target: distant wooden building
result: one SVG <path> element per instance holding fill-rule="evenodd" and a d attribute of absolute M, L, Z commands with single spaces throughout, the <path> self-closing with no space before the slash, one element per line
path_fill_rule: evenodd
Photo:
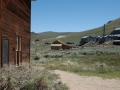
<path fill-rule="evenodd" d="M 109 35 L 106 35 L 102 36 L 96 36 L 96 42 L 99 44 L 103 44 L 101 43 L 107 42 L 111 40 L 111 37 Z"/>
<path fill-rule="evenodd" d="M 64 44 L 59 40 L 54 41 L 51 45 L 51 50 L 60 50 L 71 49 L 72 47 L 73 46 L 69 46 Z"/>
<path fill-rule="evenodd" d="M 30 62 L 30 34 L 31 14 L 31 0 L 0 0 L 0 66 L 3 67 L 5 63 L 6 64 L 11 64 L 18 65 L 18 66 L 23 62 Z"/>
<path fill-rule="evenodd" d="M 95 41 L 95 38 L 91 36 L 84 36 L 81 38 L 80 45 L 85 45 L 83 44 L 87 43 L 91 41 Z"/>
<path fill-rule="evenodd" d="M 115 28 L 110 34 L 110 36 L 113 41 L 113 45 L 120 45 L 120 26 L 119 28 Z"/>

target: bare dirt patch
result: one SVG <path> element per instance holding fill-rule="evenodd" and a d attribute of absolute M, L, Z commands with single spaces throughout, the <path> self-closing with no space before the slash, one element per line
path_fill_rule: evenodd
<path fill-rule="evenodd" d="M 58 38 L 64 38 L 66 36 L 64 35 L 62 36 L 55 37 Z"/>
<path fill-rule="evenodd" d="M 57 70 L 55 70 L 55 73 L 60 75 L 60 77 L 63 83 L 67 84 L 70 88 L 70 90 L 120 90 L 120 79 L 116 80 L 118 79 L 104 79 L 100 77 L 92 76 L 91 77 L 85 76 L 81 76 L 71 73 L 63 71 Z"/>

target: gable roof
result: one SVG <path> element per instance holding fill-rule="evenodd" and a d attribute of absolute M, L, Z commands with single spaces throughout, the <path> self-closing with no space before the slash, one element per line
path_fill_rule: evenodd
<path fill-rule="evenodd" d="M 62 44 L 64 43 L 59 40 L 57 40 L 52 43 L 53 44 Z"/>

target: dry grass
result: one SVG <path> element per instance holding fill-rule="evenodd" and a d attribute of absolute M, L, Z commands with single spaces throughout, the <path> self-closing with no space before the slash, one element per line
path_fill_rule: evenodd
<path fill-rule="evenodd" d="M 32 59 L 32 63 L 37 63 L 37 64 L 47 68 L 47 69 L 51 69 L 53 70 L 57 69 L 61 70 L 68 71 L 79 74 L 80 75 L 85 75 L 89 76 L 90 75 L 99 76 L 107 78 L 120 78 L 120 58 L 119 46 L 110 45 L 112 46 L 110 46 L 104 46 L 98 47 L 100 46 L 92 47 L 84 47 L 82 50 L 81 47 L 80 47 L 76 49 L 60 51 L 48 51 L 46 54 L 45 52 L 44 54 L 44 50 L 39 53 L 41 53 L 40 60 L 36 61 L 33 61 Z M 50 57 L 46 58 L 43 56 L 47 55 L 51 56 L 53 55 L 55 56 L 62 55 L 62 57 L 58 58 L 52 58 Z M 46 49 L 45 51 L 46 52 Z"/>

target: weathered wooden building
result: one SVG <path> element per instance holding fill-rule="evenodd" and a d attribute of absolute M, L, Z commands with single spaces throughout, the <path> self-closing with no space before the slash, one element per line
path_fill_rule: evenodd
<path fill-rule="evenodd" d="M 72 47 L 73 46 L 66 45 L 62 42 L 59 40 L 54 41 L 51 45 L 51 50 L 60 50 L 71 49 Z"/>
<path fill-rule="evenodd" d="M 93 41 L 95 41 L 95 38 L 91 36 L 84 36 L 81 38 L 80 45 L 84 45 L 86 43 Z"/>
<path fill-rule="evenodd" d="M 0 0 L 0 66 L 3 67 L 5 63 L 6 64 L 11 64 L 18 65 L 18 66 L 22 64 L 22 62 L 30 62 L 30 34 L 31 14 L 31 0 Z"/>
<path fill-rule="evenodd" d="M 110 34 L 111 38 L 113 41 L 113 45 L 120 45 L 120 26 L 119 28 L 115 28 Z"/>

